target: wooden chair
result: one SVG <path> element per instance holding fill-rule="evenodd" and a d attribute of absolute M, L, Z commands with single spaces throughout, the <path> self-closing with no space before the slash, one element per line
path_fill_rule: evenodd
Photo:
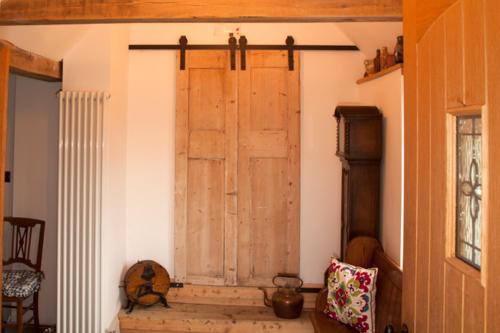
<path fill-rule="evenodd" d="M 10 255 L 6 250 L 3 263 L 4 267 L 2 288 L 3 296 L 3 308 L 14 308 L 17 312 L 17 319 L 16 324 L 4 324 L 3 327 L 16 327 L 18 333 L 23 332 L 23 316 L 26 311 L 33 311 L 33 317 L 28 320 L 27 323 L 33 322 L 37 332 L 40 332 L 39 313 L 38 301 L 40 285 L 43 275 L 41 268 L 45 223 L 44 221 L 35 219 L 15 217 L 4 217 L 5 227 L 8 223 L 12 229 Z M 33 231 L 39 226 L 38 237 L 38 243 L 34 255 L 36 262 L 32 261 L 31 251 L 36 243 L 32 245 L 33 237 Z M 30 305 L 24 306 L 24 302 L 33 295 L 33 301 Z M 13 270 L 6 267 L 13 264 Z"/>

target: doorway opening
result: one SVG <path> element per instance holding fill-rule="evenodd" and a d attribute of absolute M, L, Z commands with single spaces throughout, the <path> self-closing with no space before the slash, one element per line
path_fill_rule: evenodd
<path fill-rule="evenodd" d="M 4 217 L 21 217 L 45 221 L 45 230 L 43 238 L 39 238 L 40 227 L 34 227 L 31 239 L 30 258 L 32 262 L 37 262 L 38 242 L 43 241 L 41 260 L 41 269 L 43 276 L 39 291 L 38 301 L 39 321 L 45 328 L 53 327 L 56 322 L 57 296 L 57 201 L 58 125 L 57 98 L 56 93 L 61 87 L 61 82 L 48 82 L 18 75 L 12 73 L 9 78 L 8 120 L 7 129 L 5 172 Z M 4 223 L 4 262 L 12 256 L 12 250 L 16 248 L 15 244 L 27 241 L 19 238 L 13 231 L 13 226 L 9 223 Z M 17 310 L 6 309 L 3 316 L 5 323 L 17 323 Z M 4 271 L 25 270 L 24 265 L 17 263 L 4 267 Z M 24 322 L 31 317 L 31 311 L 24 311 Z M 25 307 L 33 302 L 32 297 L 24 302 Z M 25 327 L 29 327 L 35 323 L 31 322 Z"/>

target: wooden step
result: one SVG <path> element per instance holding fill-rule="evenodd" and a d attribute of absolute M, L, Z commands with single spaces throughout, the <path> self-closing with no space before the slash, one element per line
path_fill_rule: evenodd
<path fill-rule="evenodd" d="M 252 306 L 263 307 L 263 292 L 256 287 L 239 287 L 217 286 L 213 286 L 193 285 L 187 284 L 182 288 L 171 288 L 168 293 L 167 298 L 169 302 L 192 304 L 223 305 Z M 304 309 L 314 309 L 317 293 L 301 293 L 304 297 Z M 273 288 L 268 288 L 269 296 L 277 289 Z M 307 285 L 308 288 L 319 288 L 319 285 Z"/>
<path fill-rule="evenodd" d="M 278 332 L 297 333 L 310 333 L 314 331 L 308 316 L 308 310 L 302 312 L 301 318 L 290 320 L 277 318 L 270 308 L 254 306 L 238 306 L 195 304 L 175 303 L 171 301 L 171 308 L 167 309 L 159 305 L 148 308 L 138 307 L 129 315 L 123 309 L 119 315 L 120 329 L 122 333 L 140 333 L 151 332 L 174 333 L 185 332 L 212 333 L 216 332 L 225 333 L 274 333 Z"/>

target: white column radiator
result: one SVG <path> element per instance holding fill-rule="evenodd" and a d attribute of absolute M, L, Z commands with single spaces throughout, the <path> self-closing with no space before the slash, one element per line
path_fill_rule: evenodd
<path fill-rule="evenodd" d="M 85 92 L 63 91 L 59 95 L 59 145 L 58 196 L 58 288 L 57 331 L 63 333 L 100 333 L 100 295 L 101 203 L 103 135 L 103 115 L 106 103 L 106 92 Z"/>

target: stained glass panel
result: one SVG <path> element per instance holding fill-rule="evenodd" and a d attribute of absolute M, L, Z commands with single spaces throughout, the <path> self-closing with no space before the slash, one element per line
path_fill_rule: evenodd
<path fill-rule="evenodd" d="M 457 153 L 456 170 L 457 174 L 456 191 L 456 256 L 476 268 L 480 270 L 481 262 L 481 232 L 482 212 L 481 208 L 482 196 L 482 152 L 481 145 L 482 139 L 481 116 L 463 116 L 457 117 L 457 141 L 456 145 Z"/>

